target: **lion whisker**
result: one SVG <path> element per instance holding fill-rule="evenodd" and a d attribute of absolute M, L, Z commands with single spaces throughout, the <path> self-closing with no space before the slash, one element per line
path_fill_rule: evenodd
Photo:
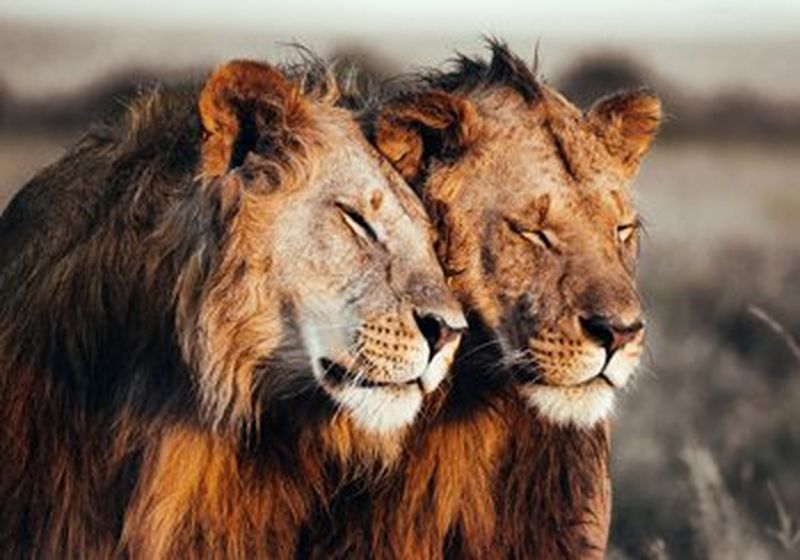
<path fill-rule="evenodd" d="M 502 346 L 499 340 L 493 339 L 477 345 L 477 346 L 471 348 L 465 353 L 457 357 L 458 361 L 462 361 L 487 348 L 494 345 Z"/>

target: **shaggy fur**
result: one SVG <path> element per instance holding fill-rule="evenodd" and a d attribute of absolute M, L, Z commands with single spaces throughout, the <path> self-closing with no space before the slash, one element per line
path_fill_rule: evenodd
<path fill-rule="evenodd" d="M 330 511 L 319 512 L 304 534 L 302 556 L 322 558 L 586 558 L 603 556 L 610 517 L 607 424 L 596 421 L 609 413 L 599 405 L 613 397 L 604 381 L 594 378 L 603 364 L 595 356 L 605 351 L 580 328 L 579 316 L 601 315 L 634 321 L 640 312 L 633 276 L 637 238 L 627 186 L 656 129 L 661 109 L 654 96 L 639 92 L 601 102 L 585 116 L 535 77 L 535 73 L 499 43 L 491 43 L 492 61 L 460 57 L 456 71 L 425 76 L 417 85 L 383 99 L 365 125 L 377 146 L 417 189 L 438 229 L 437 249 L 451 287 L 469 312 L 470 331 L 459 352 L 452 382 L 413 432 L 398 469 L 374 486 L 350 485 L 339 494 Z M 641 350 L 641 332 L 608 362 L 609 374 L 624 385 Z M 534 391 L 538 401 L 528 398 L 525 391 Z"/>
<path fill-rule="evenodd" d="M 461 311 L 447 291 L 430 244 L 430 229 L 421 206 L 394 171 L 378 159 L 350 117 L 321 86 L 303 91 L 271 67 L 236 61 L 217 70 L 203 87 L 143 95 L 125 114 L 92 131 L 60 161 L 39 174 L 12 201 L 0 220 L 0 455 L 0 547 L 4 558 L 292 558 L 301 524 L 348 477 L 379 471 L 396 450 L 397 436 L 364 433 L 312 377 L 295 316 L 310 299 L 301 290 L 357 302 L 361 329 L 371 328 L 367 317 L 378 316 L 406 334 L 403 349 L 383 353 L 404 367 L 420 344 L 429 357 L 424 335 L 404 327 L 414 314 L 434 313 L 457 327 Z M 365 244 L 328 197 L 345 193 L 388 238 L 381 247 Z M 316 255 L 317 270 L 292 270 L 299 276 L 288 286 L 280 271 L 303 262 L 308 253 Z M 397 372 L 375 365 L 364 376 L 379 372 L 385 383 Z M 359 299 L 332 289 L 355 282 Z M 391 333 L 385 341 L 378 333 L 370 336 L 382 348 L 391 348 Z M 326 334 L 350 326 L 319 326 Z M 292 247 L 287 235 L 300 236 L 299 246 Z"/>

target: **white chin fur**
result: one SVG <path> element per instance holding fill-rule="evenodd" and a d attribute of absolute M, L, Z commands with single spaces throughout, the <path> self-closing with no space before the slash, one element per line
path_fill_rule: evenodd
<path fill-rule="evenodd" d="M 345 387 L 334 392 L 334 398 L 351 418 L 357 426 L 367 432 L 383 435 L 390 434 L 411 424 L 422 406 L 422 393 L 416 386 L 411 386 L 401 389 L 383 388 Z"/>
<path fill-rule="evenodd" d="M 527 385 L 519 389 L 521 393 L 531 407 L 536 409 L 542 416 L 557 425 L 564 426 L 572 425 L 576 427 L 588 429 L 594 426 L 599 422 L 609 417 L 613 409 L 615 397 L 615 391 L 600 380 L 581 387 L 562 387 L 539 385 Z"/>

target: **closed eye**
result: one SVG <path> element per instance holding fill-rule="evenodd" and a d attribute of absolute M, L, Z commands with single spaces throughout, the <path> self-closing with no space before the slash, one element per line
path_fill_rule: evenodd
<path fill-rule="evenodd" d="M 336 202 L 336 206 L 340 212 L 345 222 L 355 234 L 364 239 L 374 242 L 379 242 L 378 237 L 375 231 L 361 214 L 353 208 L 344 203 Z"/>
<path fill-rule="evenodd" d="M 640 224 L 638 220 L 631 223 L 621 225 L 617 227 L 617 238 L 620 243 L 625 244 L 631 241 L 634 235 L 638 229 Z"/>
<path fill-rule="evenodd" d="M 558 252 L 552 237 L 551 234 L 541 229 L 528 229 L 521 226 L 517 223 L 511 220 L 507 220 L 510 228 L 516 233 L 528 241 L 534 244 L 554 252 Z"/>

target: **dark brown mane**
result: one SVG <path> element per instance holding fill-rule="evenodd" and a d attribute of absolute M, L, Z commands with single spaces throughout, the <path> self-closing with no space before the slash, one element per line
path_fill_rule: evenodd
<path fill-rule="evenodd" d="M 174 288 L 179 272 L 192 255 L 202 251 L 204 261 L 212 258 L 214 209 L 191 184 L 190 171 L 197 158 L 196 146 L 200 133 L 188 92 L 158 92 L 144 95 L 125 113 L 97 126 L 60 161 L 38 174 L 11 202 L 0 220 L 1 273 L 0 346 L 3 368 L 0 378 L 1 452 L 7 460 L 0 475 L 0 543 L 8 557 L 80 555 L 111 555 L 114 534 L 121 530 L 121 509 L 128 500 L 145 439 L 152 433 L 154 419 L 186 414 L 192 390 L 181 375 L 177 350 L 172 344 L 168 326 Z M 138 325 L 138 333 L 121 327 L 130 319 Z M 97 428 L 118 424 L 116 436 Z"/>
<path fill-rule="evenodd" d="M 327 450 L 339 448 L 346 455 L 349 435 L 339 422 L 331 425 L 329 404 L 317 393 L 280 401 L 298 421 L 294 422 L 274 407 L 259 420 L 260 432 L 225 438 L 210 430 L 199 406 L 196 382 L 189 374 L 184 351 L 198 329 L 191 325 L 181 332 L 179 316 L 191 317 L 213 281 L 235 291 L 241 277 L 219 273 L 219 265 L 232 241 L 230 223 L 239 206 L 235 196 L 219 195 L 197 171 L 204 134 L 198 112 L 199 86 L 147 92 L 94 128 L 62 159 L 39 173 L 15 196 L 0 218 L 0 451 L 0 548 L 5 558 L 112 558 L 158 551 L 190 557 L 210 549 L 227 558 L 291 558 L 298 528 L 317 496 L 325 494 Z M 316 140 L 312 130 L 300 142 L 272 143 L 268 152 L 276 178 L 286 178 L 313 153 Z M 295 66 L 292 71 L 307 99 L 335 101 L 336 92 L 316 66 Z M 166 504 L 174 507 L 164 519 L 165 506 L 148 499 L 154 483 L 156 489 L 200 488 Z M 222 508 L 233 504 L 240 515 L 228 517 Z"/>
<path fill-rule="evenodd" d="M 438 90 L 465 96 L 483 89 L 494 87 L 507 87 L 521 96 L 525 102 L 533 104 L 542 98 L 542 83 L 537 76 L 537 61 L 530 65 L 513 53 L 503 41 L 489 37 L 486 42 L 492 54 L 488 60 L 479 56 L 469 56 L 459 53 L 450 62 L 450 69 L 444 70 L 434 68 L 381 80 L 361 68 L 355 67 L 336 68 L 337 81 L 341 83 L 362 83 L 362 88 L 348 92 L 347 107 L 362 113 L 364 126 L 370 129 L 372 116 L 386 104 L 430 90 Z"/>
<path fill-rule="evenodd" d="M 536 64 L 530 66 L 512 52 L 504 42 L 491 38 L 486 41 L 492 56 L 488 61 L 480 57 L 469 57 L 459 53 L 453 61 L 455 67 L 449 71 L 432 70 L 421 77 L 429 87 L 441 89 L 449 93 L 458 93 L 464 95 L 480 89 L 495 86 L 504 86 L 513 89 L 528 103 L 533 103 L 541 97 L 541 85 L 538 79 Z"/>
<path fill-rule="evenodd" d="M 39 173 L 10 203 L 0 221 L 1 270 L 0 287 L 4 302 L 0 315 L 3 341 L 18 337 L 28 340 L 25 346 L 3 344 L 4 358 L 10 360 L 9 352 L 19 352 L 19 360 L 39 359 L 48 363 L 29 364 L 59 371 L 60 382 L 70 379 L 82 385 L 89 382 L 80 375 L 110 366 L 98 352 L 113 352 L 112 335 L 84 322 L 96 322 L 100 316 L 110 329 L 115 326 L 113 315 L 122 311 L 106 304 L 110 301 L 126 302 L 129 312 L 147 316 L 164 301 L 144 301 L 142 291 L 164 292 L 163 288 L 175 282 L 179 262 L 210 241 L 206 232 L 213 231 L 214 211 L 187 182 L 198 156 L 196 147 L 201 133 L 193 108 L 191 90 L 145 93 L 124 113 L 97 125 L 59 162 Z M 163 221 L 159 240 L 150 234 L 148 241 L 170 247 L 170 263 L 163 254 L 143 255 L 134 240 L 114 238 L 114 230 L 146 216 L 126 215 L 123 209 L 148 215 L 138 229 L 146 236 Z M 74 293 L 74 301 L 66 297 L 53 300 L 52 293 Z M 136 268 L 147 256 L 151 270 Z M 22 277 L 27 280 L 23 289 L 17 284 Z M 155 272 L 171 272 L 159 279 Z M 123 287 L 123 293 L 110 293 Z"/>

